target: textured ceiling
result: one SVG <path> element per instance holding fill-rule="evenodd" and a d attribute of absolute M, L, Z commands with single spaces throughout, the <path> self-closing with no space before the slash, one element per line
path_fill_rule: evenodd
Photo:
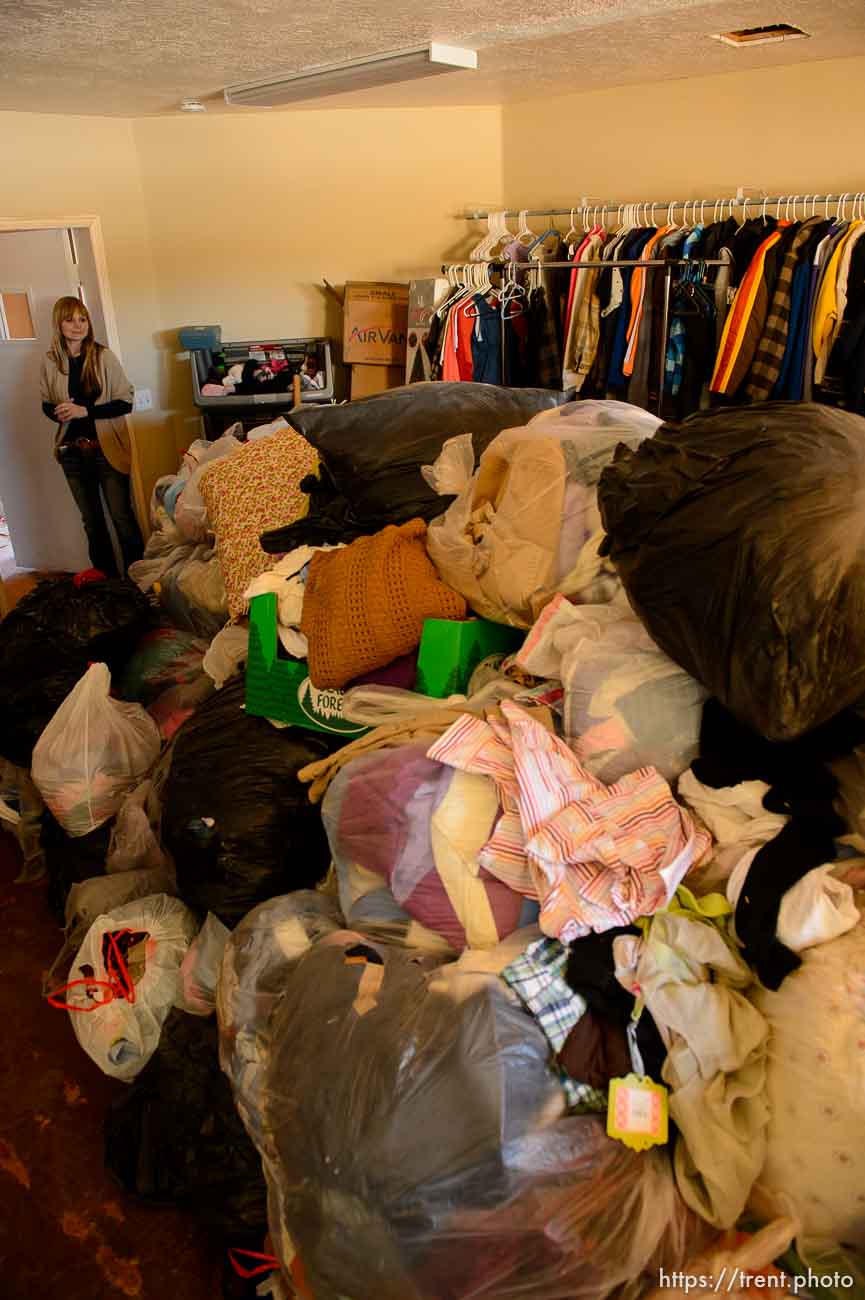
<path fill-rule="evenodd" d="M 92 0 L 58 4 L 55 0 L 0 0 L 4 20 L 0 72 L 0 110 L 131 116 L 174 113 L 184 95 L 205 99 L 211 111 L 238 113 L 263 110 L 227 109 L 220 97 L 225 85 L 420 44 L 432 39 L 478 48 L 480 71 L 455 73 L 408 85 L 315 101 L 311 107 L 324 108 L 491 104 L 611 86 L 865 54 L 865 0 L 497 0 L 493 3 L 467 0 L 315 0 L 302 6 L 279 0 Z M 714 32 L 779 22 L 796 24 L 812 34 L 809 39 L 736 51 L 708 38 Z"/>

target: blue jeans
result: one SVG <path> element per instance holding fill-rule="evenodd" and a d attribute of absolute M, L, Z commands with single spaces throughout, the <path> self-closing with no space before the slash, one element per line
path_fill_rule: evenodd
<path fill-rule="evenodd" d="M 142 557 L 143 542 L 131 502 L 129 476 L 114 469 L 100 449 L 86 451 L 74 446 L 60 448 L 59 461 L 81 515 L 87 537 L 91 564 L 109 576 L 116 576 L 118 572 L 115 555 L 104 513 L 102 496 L 116 532 L 122 553 L 124 574 L 130 564 Z"/>

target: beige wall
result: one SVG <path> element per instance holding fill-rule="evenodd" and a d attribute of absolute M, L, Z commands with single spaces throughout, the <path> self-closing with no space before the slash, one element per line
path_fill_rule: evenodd
<path fill-rule="evenodd" d="M 722 76 L 626 87 L 506 106 L 503 113 L 505 199 L 510 207 L 570 206 L 584 195 L 601 200 L 682 199 L 735 193 L 737 186 L 761 188 L 771 195 L 865 189 L 865 167 L 858 144 L 865 136 L 865 58 L 856 58 L 736 73 Z"/>
<path fill-rule="evenodd" d="M 124 120 L 51 115 L 0 113 L 0 218 L 45 219 L 98 215 L 101 220 L 123 361 L 135 387 L 151 389 L 158 404 L 158 372 L 155 339 L 159 323 L 158 296 L 132 125 Z M 135 416 L 136 442 L 145 449 L 140 468 L 147 483 L 174 458 L 174 448 L 166 451 L 161 433 L 167 427 L 162 411 Z M 147 488 L 139 485 L 139 499 Z"/>
<path fill-rule="evenodd" d="M 323 275 L 335 284 L 367 278 L 400 280 L 435 270 L 442 258 L 466 240 L 466 224 L 455 216 L 466 204 L 487 206 L 502 202 L 501 113 L 495 107 L 478 109 L 336 111 L 128 120 L 0 113 L 0 217 L 31 219 L 95 214 L 101 218 L 123 358 L 133 383 L 153 390 L 155 411 L 134 416 L 144 495 L 158 475 L 176 469 L 177 453 L 200 431 L 192 402 L 188 360 L 180 360 L 175 333 L 185 323 L 220 323 L 225 339 L 272 335 L 339 334 L 339 313 L 320 288 Z"/>
<path fill-rule="evenodd" d="M 323 291 L 322 277 L 339 286 L 347 279 L 406 280 L 435 271 L 447 253 L 466 238 L 466 225 L 455 214 L 484 195 L 500 201 L 502 168 L 499 108 L 436 110 L 307 111 L 138 120 L 133 126 L 150 226 L 161 305 L 161 374 L 166 406 L 181 414 L 191 412 L 189 362 L 177 360 L 176 330 L 189 323 L 221 324 L 224 339 L 339 334 L 339 313 Z"/>

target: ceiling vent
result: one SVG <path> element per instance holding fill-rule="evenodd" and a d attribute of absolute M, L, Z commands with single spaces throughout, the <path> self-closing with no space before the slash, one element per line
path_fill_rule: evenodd
<path fill-rule="evenodd" d="M 743 29 L 725 33 L 713 34 L 712 38 L 736 48 L 741 48 L 796 39 L 807 38 L 811 35 L 800 28 L 784 23 Z"/>

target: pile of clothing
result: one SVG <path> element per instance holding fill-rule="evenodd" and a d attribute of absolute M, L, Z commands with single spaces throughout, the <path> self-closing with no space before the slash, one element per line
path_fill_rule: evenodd
<path fill-rule="evenodd" d="M 266 1271 L 271 1295 L 362 1300 L 602 1300 L 653 1295 L 663 1272 L 682 1274 L 694 1295 L 714 1268 L 815 1270 L 831 1268 L 865 1287 L 865 1235 L 859 1150 L 865 1137 L 865 905 L 863 581 L 853 507 L 865 478 L 861 418 L 806 405 L 723 412 L 673 428 L 622 402 L 555 402 L 455 383 L 291 417 L 316 425 L 315 446 L 296 428 L 223 448 L 207 467 L 186 465 L 171 509 L 224 566 L 227 622 L 215 636 L 168 623 L 132 583 L 62 583 L 40 590 L 0 625 L 0 660 L 15 668 L 63 623 L 67 652 L 46 679 L 47 716 L 21 714 L 4 745 L 0 813 L 17 831 L 31 876 L 45 864 L 67 936 L 44 988 L 98 1068 L 127 1085 L 106 1123 L 106 1161 L 131 1194 L 191 1210 Z M 243 668 L 255 653 L 258 600 L 273 610 L 274 665 L 297 667 L 318 700 L 334 700 L 359 730 L 351 739 L 324 723 L 257 716 Z M 268 473 L 283 511 L 241 560 L 221 484 L 245 501 Z M 329 485 L 329 505 L 297 515 L 310 467 Z M 492 625 L 507 646 L 469 662 L 459 648 Z M 429 672 L 429 628 L 446 629 L 439 659 Z M 379 444 L 356 435 L 373 417 L 385 435 Z M 426 694 L 433 678 L 458 690 Z"/>

